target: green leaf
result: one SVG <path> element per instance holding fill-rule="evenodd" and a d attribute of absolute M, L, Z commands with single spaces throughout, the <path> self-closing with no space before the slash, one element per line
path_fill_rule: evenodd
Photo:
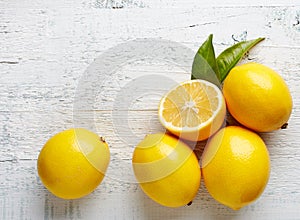
<path fill-rule="evenodd" d="M 266 38 L 258 38 L 256 39 L 247 41 L 243 41 L 233 45 L 225 50 L 217 57 L 216 61 L 219 72 L 218 78 L 222 83 L 230 71 L 241 59 L 247 51 L 248 51 L 257 44 L 265 39 Z"/>
<path fill-rule="evenodd" d="M 218 86 L 220 86 L 220 82 L 218 79 L 219 73 L 216 61 L 214 49 L 212 42 L 213 36 L 214 35 L 210 34 L 207 40 L 201 45 L 194 58 L 193 64 L 192 67 L 192 72 L 191 79 L 203 79 L 211 82 L 217 85 Z"/>

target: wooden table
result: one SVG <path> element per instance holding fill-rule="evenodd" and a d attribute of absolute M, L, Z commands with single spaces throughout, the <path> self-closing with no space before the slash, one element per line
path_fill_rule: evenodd
<path fill-rule="evenodd" d="M 246 2 L 235 0 L 198 1 L 194 0 L 163 1 L 153 0 L 115 0 L 42 1 L 34 0 L 29 1 L 1 0 L 0 5 L 0 187 L 0 219 L 219 219 L 300 219 L 300 83 L 300 6 L 299 1 L 276 0 L 271 2 L 254 0 Z M 146 197 L 134 180 L 131 165 L 131 155 L 134 147 L 146 134 L 164 130 L 157 120 L 157 105 L 159 98 L 173 84 L 190 78 L 190 69 L 194 53 L 210 33 L 214 33 L 214 43 L 217 54 L 237 41 L 262 37 L 267 38 L 245 57 L 242 62 L 254 61 L 267 65 L 279 72 L 286 81 L 292 93 L 294 105 L 288 129 L 262 134 L 270 152 L 272 168 L 270 179 L 264 193 L 255 203 L 237 211 L 233 211 L 213 200 L 206 190 L 203 182 L 196 198 L 191 206 L 173 209 L 160 206 Z M 86 127 L 105 137 L 110 146 L 111 160 L 107 175 L 101 185 L 90 195 L 81 199 L 67 201 L 59 199 L 48 192 L 41 183 L 37 174 L 36 161 L 42 147 L 49 137 L 60 131 L 75 126 Z M 135 45 L 142 43 L 148 48 L 137 51 Z M 173 63 L 170 59 L 178 56 L 182 51 L 182 60 L 175 59 Z M 100 68 L 105 63 L 105 71 L 91 69 L 96 66 Z M 162 79 L 161 83 L 156 84 L 158 77 Z M 128 44 L 135 47 L 129 50 Z M 164 44 L 166 49 L 162 50 Z"/>

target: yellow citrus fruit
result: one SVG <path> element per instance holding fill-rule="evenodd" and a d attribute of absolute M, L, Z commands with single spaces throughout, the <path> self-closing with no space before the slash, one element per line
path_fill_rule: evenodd
<path fill-rule="evenodd" d="M 49 139 L 40 152 L 37 165 L 40 178 L 43 183 L 48 190 L 58 197 L 65 199 L 74 199 L 82 197 L 92 192 L 101 182 L 104 177 L 110 158 L 110 154 L 108 146 L 106 142 L 96 134 L 85 129 L 80 128 L 76 128 L 63 131 L 55 135 Z"/>
<path fill-rule="evenodd" d="M 233 68 L 224 81 L 223 92 L 227 105 L 229 111 L 236 120 L 245 126 L 253 130 L 260 132 L 266 132 L 278 129 L 285 125 L 289 118 L 292 110 L 292 98 L 286 84 L 279 74 L 267 67 L 263 65 L 255 63 L 247 63 Z"/>
<path fill-rule="evenodd" d="M 186 205 L 192 201 L 196 195 L 200 185 L 201 172 L 197 157 L 187 145 L 178 139 L 166 134 L 160 133 L 156 134 L 151 134 L 146 136 L 144 140 L 140 142 L 134 151 L 132 162 L 135 175 L 143 191 L 154 201 L 164 206 L 171 207 L 177 207 Z"/>
<path fill-rule="evenodd" d="M 211 139 L 206 147 L 202 156 L 202 172 L 204 181 L 207 189 L 211 196 L 219 202 L 235 210 L 236 210 L 251 203 L 259 197 L 263 191 L 269 179 L 270 167 L 270 161 L 268 151 L 263 141 L 256 133 L 238 126 L 229 126 L 218 131 Z"/>
<path fill-rule="evenodd" d="M 221 91 L 216 85 L 204 80 L 190 80 L 182 83 L 169 91 L 161 100 L 159 106 L 159 119 L 163 126 L 172 133 L 181 138 L 194 141 L 205 140 L 219 129 L 223 123 L 226 111 L 226 105 Z"/>

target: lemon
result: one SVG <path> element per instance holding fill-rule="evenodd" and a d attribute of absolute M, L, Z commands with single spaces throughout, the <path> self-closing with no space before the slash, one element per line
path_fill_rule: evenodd
<path fill-rule="evenodd" d="M 171 207 L 178 207 L 186 205 L 192 201 L 197 194 L 200 184 L 201 173 L 199 164 L 197 158 L 193 152 L 185 143 L 171 136 L 161 133 L 156 134 L 151 134 L 146 136 L 144 140 L 142 140 L 134 150 L 132 162 L 135 175 L 143 191 L 154 201 L 164 206 Z"/>
<path fill-rule="evenodd" d="M 184 82 L 173 88 L 161 99 L 159 106 L 159 119 L 163 126 L 172 133 L 181 138 L 193 141 L 205 140 L 219 129 L 223 123 L 226 111 L 226 105 L 222 93 L 216 85 L 204 80 L 190 80 Z"/>
<path fill-rule="evenodd" d="M 206 147 L 202 156 L 202 172 L 204 181 L 207 189 L 211 196 L 219 202 L 235 210 L 236 210 L 251 203 L 259 197 L 263 191 L 269 179 L 270 167 L 270 161 L 268 151 L 263 141 L 256 133 L 238 126 L 229 126 L 218 131 L 211 139 Z"/>
<path fill-rule="evenodd" d="M 279 74 L 267 67 L 263 65 L 255 63 L 249 63 L 237 66 L 232 69 L 224 81 L 223 91 L 227 106 L 229 111 L 236 120 L 245 126 L 253 130 L 260 132 L 266 132 L 275 130 L 285 126 L 290 116 L 292 109 L 292 97 L 286 84 Z"/>
<path fill-rule="evenodd" d="M 108 166 L 110 158 L 110 154 L 108 146 L 106 142 L 96 134 L 85 129 L 80 128 L 76 128 L 63 131 L 50 138 L 44 146 L 39 154 L 37 166 L 39 175 L 42 182 L 48 190 L 58 197 L 65 199 L 74 199 L 82 197 L 92 192 L 101 182 L 104 177 L 105 172 Z"/>

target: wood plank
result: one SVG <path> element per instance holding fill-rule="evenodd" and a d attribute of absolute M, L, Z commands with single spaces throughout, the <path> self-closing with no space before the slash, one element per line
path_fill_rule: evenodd
<path fill-rule="evenodd" d="M 284 219 L 290 217 L 289 219 L 294 219 L 300 214 L 299 209 L 294 208 L 299 206 L 300 196 L 299 192 L 291 190 L 296 188 L 295 181 L 299 182 L 299 177 L 296 179 L 282 175 L 277 179 L 272 176 L 268 185 L 262 197 L 253 204 L 237 212 L 229 209 L 224 206 L 219 204 L 210 197 L 202 182 L 199 192 L 191 206 L 174 209 L 163 207 L 155 203 L 143 194 L 137 184 L 130 184 L 111 178 L 108 175 L 101 184 L 93 193 L 88 196 L 78 200 L 62 200 L 55 197 L 48 192 L 42 185 L 40 181 L 36 176 L 35 161 L 28 160 L 15 163 L 7 162 L 0 167 L 0 172 L 1 176 L 6 175 L 5 179 L 9 186 L 4 186 L 2 180 L 0 195 L 0 216 L 4 219 L 67 219 L 108 219 L 148 219 L 171 218 L 184 219 L 188 218 L 223 219 L 242 218 L 246 216 L 250 219 L 265 219 L 267 214 L 280 219 Z M 284 208 L 285 212 L 281 212 Z"/>
<path fill-rule="evenodd" d="M 235 0 L 217 0 L 211 1 L 207 0 L 203 0 L 200 2 L 192 0 L 176 0 L 178 1 L 170 0 L 161 1 L 157 0 L 85 0 L 77 1 L 67 0 L 63 2 L 58 0 L 54 0 L 50 2 L 44 2 L 42 6 L 51 8 L 64 7 L 66 8 L 75 7 L 87 8 L 92 7 L 99 9 L 111 9 L 138 8 L 195 8 L 218 7 L 243 7 L 256 6 L 263 7 L 286 6 L 292 6 L 299 5 L 299 2 L 296 0 L 278 0 L 274 1 L 266 0 L 241 1 Z M 26 1 L 21 3 L 17 0 L 13 0 L 8 2 L 1 2 L 0 7 L 25 8 L 41 8 L 41 4 L 38 0 L 34 0 L 29 2 Z"/>
<path fill-rule="evenodd" d="M 252 61 L 261 62 L 281 71 L 294 70 L 295 74 L 299 74 L 299 33 L 299 28 L 297 24 L 297 15 L 298 7 L 284 8 L 280 7 L 268 8 L 249 8 L 206 8 L 203 13 L 193 10 L 177 8 L 172 11 L 165 9 L 155 9 L 147 8 L 139 10 L 102 11 L 99 17 L 99 11 L 94 9 L 79 9 L 57 8 L 56 10 L 0 9 L 0 28 L 0 43 L 2 50 L 0 55 L 1 79 L 0 83 L 8 85 L 16 83 L 20 85 L 58 85 L 66 87 L 74 87 L 87 67 L 99 56 L 108 49 L 133 39 L 158 37 L 180 43 L 194 51 L 198 49 L 199 45 L 205 40 L 209 33 L 214 33 L 217 54 L 226 47 L 234 43 L 233 39 L 238 40 L 251 39 L 262 35 L 267 39 L 249 54 Z M 168 18 L 160 20 L 161 13 Z M 252 23 L 246 22 L 255 19 Z M 8 91 L 11 88 L 2 88 Z"/>
<path fill-rule="evenodd" d="M 28 71 L 28 76 L 32 75 L 32 81 L 25 78 L 27 77 L 15 78 L 10 71 L 2 73 L 0 84 L 0 92 L 2 96 L 0 100 L 0 111 L 41 111 L 46 112 L 61 111 L 86 110 L 112 110 L 120 107 L 126 101 L 117 99 L 125 95 L 129 96 L 125 105 L 130 104 L 130 108 L 136 110 L 141 109 L 145 110 L 149 109 L 153 110 L 157 108 L 160 98 L 173 86 L 178 82 L 188 80 L 191 75 L 187 72 L 183 72 L 181 68 L 169 64 L 157 63 L 149 63 L 144 62 L 136 64 L 129 64 L 117 69 L 109 76 L 104 77 L 96 73 L 91 75 L 87 74 L 74 74 L 74 76 L 68 73 L 63 75 L 64 80 L 57 82 L 57 79 L 48 79 L 52 83 L 46 84 L 42 78 L 41 82 L 35 81 L 33 79 L 39 75 L 35 70 L 35 66 L 33 64 Z M 280 59 L 282 53 L 282 49 L 265 49 L 257 48 L 242 62 L 247 62 L 251 61 L 262 63 L 271 67 L 281 74 L 289 86 L 293 94 L 297 94 L 299 90 L 300 63 L 297 59 L 299 52 L 297 49 L 286 49 L 287 54 L 285 59 Z M 24 70 L 21 65 L 13 72 L 22 74 Z M 70 82 L 70 79 L 77 76 L 76 82 Z M 148 82 L 142 79 L 149 80 L 150 77 L 153 80 Z M 93 86 L 93 89 L 88 86 L 91 82 Z M 135 84 L 135 91 L 130 87 Z M 78 90 L 85 87 L 89 87 L 85 90 Z M 57 70 L 57 75 L 60 75 L 59 70 Z M 113 65 L 110 69 L 116 69 Z"/>

